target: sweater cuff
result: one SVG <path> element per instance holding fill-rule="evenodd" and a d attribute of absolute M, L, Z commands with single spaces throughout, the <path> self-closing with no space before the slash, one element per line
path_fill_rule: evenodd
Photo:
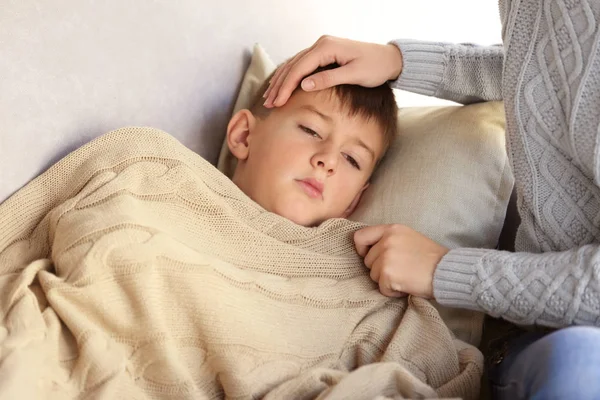
<path fill-rule="evenodd" d="M 398 79 L 390 83 L 393 88 L 404 90 L 419 94 L 430 96 L 434 96 L 438 89 L 443 77 L 445 64 L 445 46 L 441 43 L 429 42 L 410 40 L 395 40 L 388 43 L 396 45 L 400 49 L 402 56 L 403 63 L 402 71 Z"/>
<path fill-rule="evenodd" d="M 476 266 L 487 253 L 494 250 L 487 249 L 459 248 L 451 250 L 444 256 L 438 265 L 434 274 L 434 279 L 433 283 L 435 300 L 441 304 L 452 307 L 458 308 L 462 308 L 481 311 L 476 302 L 472 294 L 473 288 L 477 281 L 476 272 Z"/>

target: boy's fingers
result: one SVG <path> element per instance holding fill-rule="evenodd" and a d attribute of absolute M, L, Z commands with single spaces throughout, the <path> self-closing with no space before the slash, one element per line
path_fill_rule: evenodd
<path fill-rule="evenodd" d="M 386 225 L 375 225 L 366 227 L 355 232 L 354 237 L 355 246 L 358 254 L 362 257 L 364 257 L 368 254 L 369 247 L 377 243 L 382 237 L 385 230 Z"/>

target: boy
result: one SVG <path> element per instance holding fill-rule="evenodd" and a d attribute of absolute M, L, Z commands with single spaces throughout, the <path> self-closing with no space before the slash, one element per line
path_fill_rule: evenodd
<path fill-rule="evenodd" d="M 386 84 L 371 89 L 355 85 L 341 85 L 324 92 L 295 91 L 290 102 L 284 107 L 272 110 L 264 107 L 262 96 L 257 98 L 250 110 L 241 110 L 232 117 L 227 129 L 227 141 L 230 151 L 239 160 L 232 181 L 251 198 L 267 210 L 276 213 L 304 226 L 316 226 L 328 218 L 347 218 L 356 207 L 373 171 L 396 135 L 397 108 L 392 89 Z M 333 64 L 319 70 L 325 70 L 338 67 Z"/>
<path fill-rule="evenodd" d="M 478 392 L 483 358 L 477 349 L 454 338 L 431 304 L 422 299 L 395 300 L 381 295 L 355 250 L 351 235 L 362 225 L 341 218 L 351 213 L 395 131 L 396 106 L 390 88 L 366 89 L 347 86 L 316 94 L 297 92 L 284 108 L 268 112 L 259 106 L 235 114 L 227 129 L 227 141 L 239 164 L 232 181 L 165 132 L 147 128 L 124 128 L 107 134 L 76 150 L 0 205 L 0 323 L 0 398 L 127 398 L 346 399 L 455 397 L 474 398 Z"/>

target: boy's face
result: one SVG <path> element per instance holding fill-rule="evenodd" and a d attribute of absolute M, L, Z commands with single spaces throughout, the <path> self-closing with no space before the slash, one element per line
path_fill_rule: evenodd
<path fill-rule="evenodd" d="M 240 111 L 232 119 L 228 127 L 228 143 L 231 151 L 238 159 L 238 164 L 233 180 L 246 194 L 268 211 L 276 213 L 304 226 L 314 226 L 330 218 L 346 217 L 354 210 L 383 151 L 383 132 L 377 122 L 358 115 L 352 116 L 343 108 L 334 93 L 330 91 L 308 92 L 298 90 L 283 107 L 274 109 L 265 118 L 257 118 L 247 110 Z"/>

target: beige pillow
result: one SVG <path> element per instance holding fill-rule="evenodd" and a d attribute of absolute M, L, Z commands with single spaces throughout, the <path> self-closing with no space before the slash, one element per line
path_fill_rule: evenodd
<path fill-rule="evenodd" d="M 463 106 L 423 107 L 400 109 L 398 116 L 399 132 L 395 142 L 371 179 L 371 185 L 364 195 L 357 209 L 350 218 L 370 225 L 396 223 L 405 224 L 449 248 L 462 247 L 494 248 L 497 244 L 504 220 L 513 185 L 513 179 L 505 149 L 503 105 L 499 101 Z M 249 106 L 261 84 L 276 67 L 262 48 L 256 44 L 251 63 L 244 78 L 234 112 Z M 460 339 L 477 345 L 480 340 L 483 315 L 472 311 L 453 309 L 438 306 L 442 317 Z M 235 167 L 235 159 L 224 142 L 218 164 L 219 169 L 231 177 Z"/>
<path fill-rule="evenodd" d="M 513 185 L 513 178 L 505 149 L 503 106 L 501 102 L 490 102 L 463 106 L 421 107 L 400 109 L 398 115 L 399 135 L 371 179 L 372 185 L 365 193 L 361 202 L 351 218 L 369 224 L 402 223 L 415 229 L 447 247 L 466 247 L 493 248 L 497 244 Z"/>

